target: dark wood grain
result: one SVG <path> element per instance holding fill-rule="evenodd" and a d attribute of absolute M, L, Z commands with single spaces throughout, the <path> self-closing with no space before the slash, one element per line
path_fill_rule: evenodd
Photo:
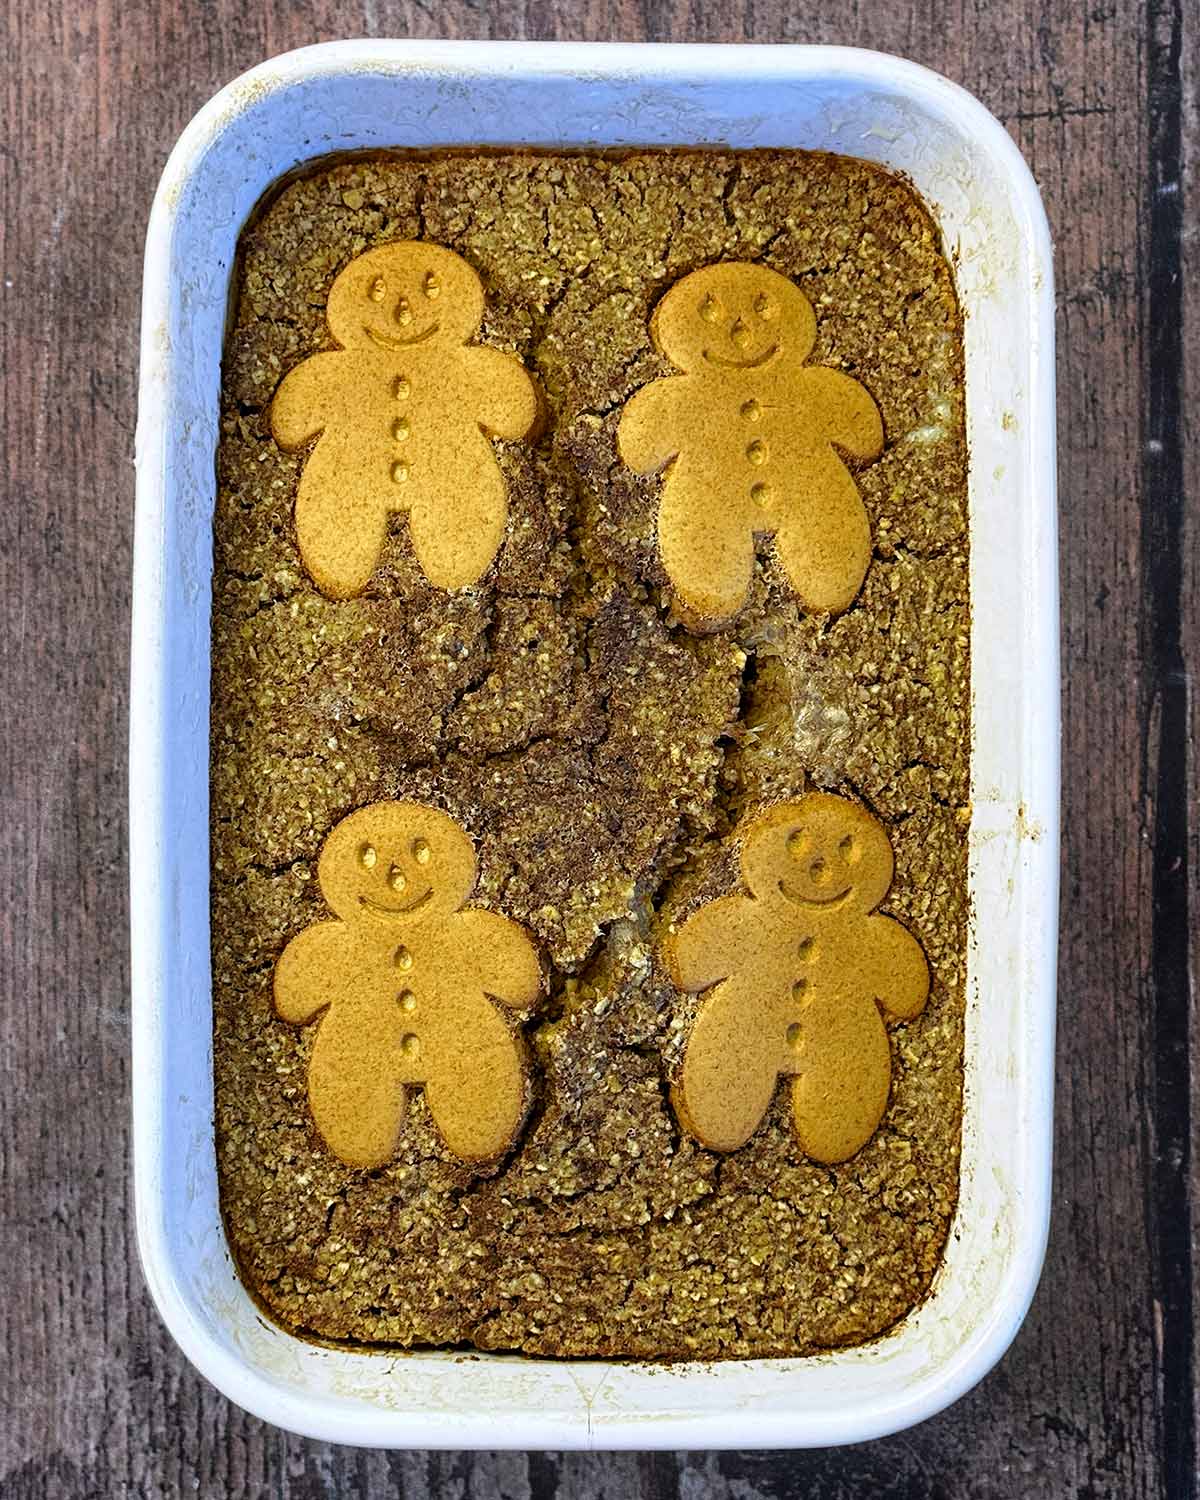
<path fill-rule="evenodd" d="M 778 1497 L 1183 1497 L 1196 1492 L 1195 1254 L 1200 1208 L 1194 999 L 1200 781 L 1190 667 L 1200 642 L 1197 430 L 1200 405 L 1200 240 L 1196 214 L 1200 16 L 1186 0 L 940 0 L 883 6 L 828 0 L 818 9 L 772 0 L 706 5 L 658 0 L 361 2 L 99 0 L 84 6 L 9 0 L 3 23 L 0 369 L 4 383 L 0 547 L 3 689 L 0 875 L 0 1275 L 0 1494 L 7 1500 L 125 1496 L 419 1497 Z M 804 1454 L 556 1455 L 369 1454 L 300 1441 L 234 1410 L 192 1371 L 163 1332 L 139 1276 L 130 1219 L 124 772 L 132 465 L 141 240 L 151 195 L 168 148 L 200 102 L 244 67 L 294 45 L 354 34 L 850 42 L 906 54 L 961 81 L 1002 117 L 1025 152 L 1045 192 L 1058 250 L 1065 753 L 1062 946 L 1054 1233 L 1041 1290 L 1014 1348 L 982 1386 L 948 1412 L 904 1436 L 854 1449 Z"/>
<path fill-rule="evenodd" d="M 1200 188 L 1200 86 L 1194 62 L 1200 47 L 1200 19 L 1193 9 L 1183 17 L 1182 55 L 1194 61 L 1184 75 L 1181 103 L 1182 167 L 1179 189 L 1185 208 L 1182 219 L 1183 348 L 1181 437 L 1183 446 L 1183 488 L 1188 500 L 1184 510 L 1181 549 L 1184 561 L 1183 657 L 1185 674 L 1200 660 L 1200 610 L 1196 604 L 1200 580 L 1200 512 L 1196 506 L 1200 490 L 1200 236 L 1196 232 L 1196 196 Z M 1200 1044 L 1195 986 L 1197 973 L 1196 924 L 1200 909 L 1200 764 L 1200 696 L 1189 681 L 1188 745 L 1188 805 L 1190 812 L 1186 851 L 1189 899 L 1189 930 L 1192 934 L 1191 1009 L 1188 1026 L 1191 1071 L 1190 1154 L 1192 1169 L 1190 1228 L 1193 1267 L 1197 1266 L 1200 1243 L 1200 1186 L 1196 1179 L 1196 1164 L 1200 1162 Z M 1200 1433 L 1200 1340 L 1196 1340 L 1192 1352 L 1192 1433 Z M 1197 1277 L 1193 1273 L 1193 1292 L 1197 1292 Z"/>
<path fill-rule="evenodd" d="M 1188 839 L 1189 684 L 1184 658 L 1184 381 L 1183 199 L 1184 105 L 1181 69 L 1184 41 L 1182 7 L 1156 0 L 1150 6 L 1147 49 L 1148 199 L 1145 214 L 1143 312 L 1145 371 L 1143 379 L 1144 495 L 1142 537 L 1144 681 L 1142 715 L 1147 727 L 1148 832 L 1151 849 L 1151 997 L 1155 1074 L 1152 1115 L 1149 1225 L 1154 1251 L 1154 1299 L 1159 1385 L 1161 1461 L 1166 1481 L 1176 1487 L 1195 1472 L 1194 1337 L 1191 1199 L 1191 937 Z"/>

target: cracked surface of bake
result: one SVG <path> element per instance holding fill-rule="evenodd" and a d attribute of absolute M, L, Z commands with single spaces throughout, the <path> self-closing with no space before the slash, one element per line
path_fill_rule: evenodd
<path fill-rule="evenodd" d="M 674 152 L 610 157 L 510 154 L 351 160 L 318 168 L 279 191 L 246 230 L 223 378 L 215 538 L 212 735 L 212 911 L 216 1131 L 224 1220 L 245 1281 L 274 1318 L 307 1336 L 393 1345 L 453 1345 L 563 1356 L 726 1357 L 801 1353 L 874 1337 L 921 1300 L 940 1258 L 957 1196 L 967 921 L 968 577 L 961 345 L 951 274 L 932 225 L 911 188 L 866 163 L 815 155 Z M 529 1025 L 537 1103 L 516 1149 L 492 1175 L 478 1175 L 445 1152 L 416 1093 L 395 1160 L 371 1172 L 348 1169 L 323 1149 L 309 1118 L 304 1079 L 311 1038 L 272 1015 L 271 969 L 290 937 L 325 914 L 314 873 L 322 838 L 353 807 L 391 797 L 440 805 L 476 839 L 481 873 L 476 899 L 528 926 L 552 963 L 549 998 Z M 897 861 L 885 907 L 920 939 L 933 974 L 925 1013 L 892 1029 L 893 1093 L 881 1127 L 861 1153 L 835 1168 L 806 1160 L 791 1132 L 783 1089 L 748 1146 L 723 1158 L 680 1134 L 667 1100 L 693 1003 L 674 992 L 656 954 L 664 927 L 738 884 L 731 829 L 745 813 L 817 787 L 863 798 L 888 828 Z M 649 341 L 649 314 L 682 275 L 718 260 L 760 260 L 796 281 L 817 310 L 816 361 L 863 381 L 884 414 L 885 453 L 854 473 L 872 523 L 873 556 L 859 599 L 838 619 L 804 617 L 764 540 L 747 606 L 725 630 L 697 635 L 673 618 L 654 539 L 658 477 L 632 475 L 616 456 L 615 427 L 632 392 L 671 371 Z M 518 355 L 545 390 L 548 420 L 536 444 L 496 443 L 511 508 L 505 544 L 478 588 L 448 595 L 426 583 L 397 516 L 374 577 L 360 597 L 336 602 L 319 594 L 298 560 L 292 515 L 303 453 L 284 454 L 271 439 L 266 409 L 284 374 L 328 342 L 323 303 L 337 270 L 369 246 L 407 237 L 452 247 L 480 272 L 487 299 L 480 340 Z"/>

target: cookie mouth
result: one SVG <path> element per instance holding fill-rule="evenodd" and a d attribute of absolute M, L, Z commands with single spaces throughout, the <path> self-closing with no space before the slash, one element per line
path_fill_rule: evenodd
<path fill-rule="evenodd" d="M 725 368 L 745 370 L 759 368 L 779 352 L 779 345 L 773 345 L 759 356 L 746 360 L 728 359 L 715 354 L 707 350 L 703 351 L 703 357 L 712 364 Z"/>
<path fill-rule="evenodd" d="M 361 905 L 379 914 L 386 916 L 394 916 L 410 914 L 422 907 L 432 896 L 432 889 L 427 889 L 424 893 L 415 899 L 406 903 L 390 904 L 379 902 L 362 895 L 358 898 Z"/>
<path fill-rule="evenodd" d="M 408 337 L 383 335 L 364 324 L 364 330 L 371 339 L 380 347 L 391 350 L 395 350 L 408 347 L 425 341 L 438 332 L 441 324 L 435 323 L 423 331 Z"/>
<path fill-rule="evenodd" d="M 788 900 L 800 904 L 819 907 L 828 907 L 844 900 L 849 896 L 851 887 L 847 886 L 841 891 L 831 896 L 819 898 L 801 894 L 793 887 L 789 886 L 787 882 L 781 879 L 778 883 L 779 890 Z"/>

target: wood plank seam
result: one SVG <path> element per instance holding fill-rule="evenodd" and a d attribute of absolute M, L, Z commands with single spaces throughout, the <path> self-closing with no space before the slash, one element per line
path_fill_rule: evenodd
<path fill-rule="evenodd" d="M 1151 0 L 1147 18 L 1148 149 L 1147 270 L 1143 308 L 1147 362 L 1144 382 L 1142 557 L 1146 748 L 1144 789 L 1152 805 L 1152 879 L 1151 972 L 1155 1074 L 1149 1210 L 1155 1255 L 1155 1329 L 1160 1348 L 1158 1412 L 1162 1493 L 1181 1498 L 1197 1494 L 1193 1353 L 1192 1243 L 1190 1189 L 1190 929 L 1188 863 L 1189 823 L 1188 780 L 1189 685 L 1183 651 L 1184 463 L 1184 354 L 1182 252 L 1183 218 L 1182 187 L 1183 107 L 1181 0 Z"/>

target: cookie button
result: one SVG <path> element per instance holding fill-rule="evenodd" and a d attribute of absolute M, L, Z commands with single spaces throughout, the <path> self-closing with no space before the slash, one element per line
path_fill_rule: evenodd
<path fill-rule="evenodd" d="M 409 469 L 408 465 L 402 462 L 397 462 L 393 464 L 391 471 L 391 477 L 394 482 L 399 483 L 406 482 L 409 478 Z"/>
<path fill-rule="evenodd" d="M 394 395 L 396 399 L 402 401 L 408 399 L 411 393 L 411 383 L 407 377 L 401 375 L 396 377 L 394 384 Z"/>
<path fill-rule="evenodd" d="M 410 1058 L 414 1058 L 420 1053 L 420 1041 L 416 1034 L 408 1033 L 401 1038 L 400 1048 L 404 1055 Z"/>
<path fill-rule="evenodd" d="M 740 409 L 740 414 L 747 422 L 756 423 L 761 420 L 762 409 L 758 401 L 752 398 L 744 403 Z"/>
<path fill-rule="evenodd" d="M 757 439 L 749 443 L 745 451 L 747 460 L 755 466 L 760 466 L 768 462 L 769 452 L 766 443 Z"/>
<path fill-rule="evenodd" d="M 415 995 L 411 989 L 404 989 L 399 996 L 399 1005 L 402 1011 L 410 1015 L 416 1012 L 417 1006 L 417 1000 Z"/>
<path fill-rule="evenodd" d="M 412 954 L 403 944 L 396 949 L 394 956 L 394 962 L 397 968 L 405 972 L 410 971 L 413 967 L 414 960 Z"/>
<path fill-rule="evenodd" d="M 394 441 L 403 442 L 409 438 L 411 431 L 411 426 L 407 419 L 402 417 L 396 419 L 393 425 L 392 434 Z"/>

